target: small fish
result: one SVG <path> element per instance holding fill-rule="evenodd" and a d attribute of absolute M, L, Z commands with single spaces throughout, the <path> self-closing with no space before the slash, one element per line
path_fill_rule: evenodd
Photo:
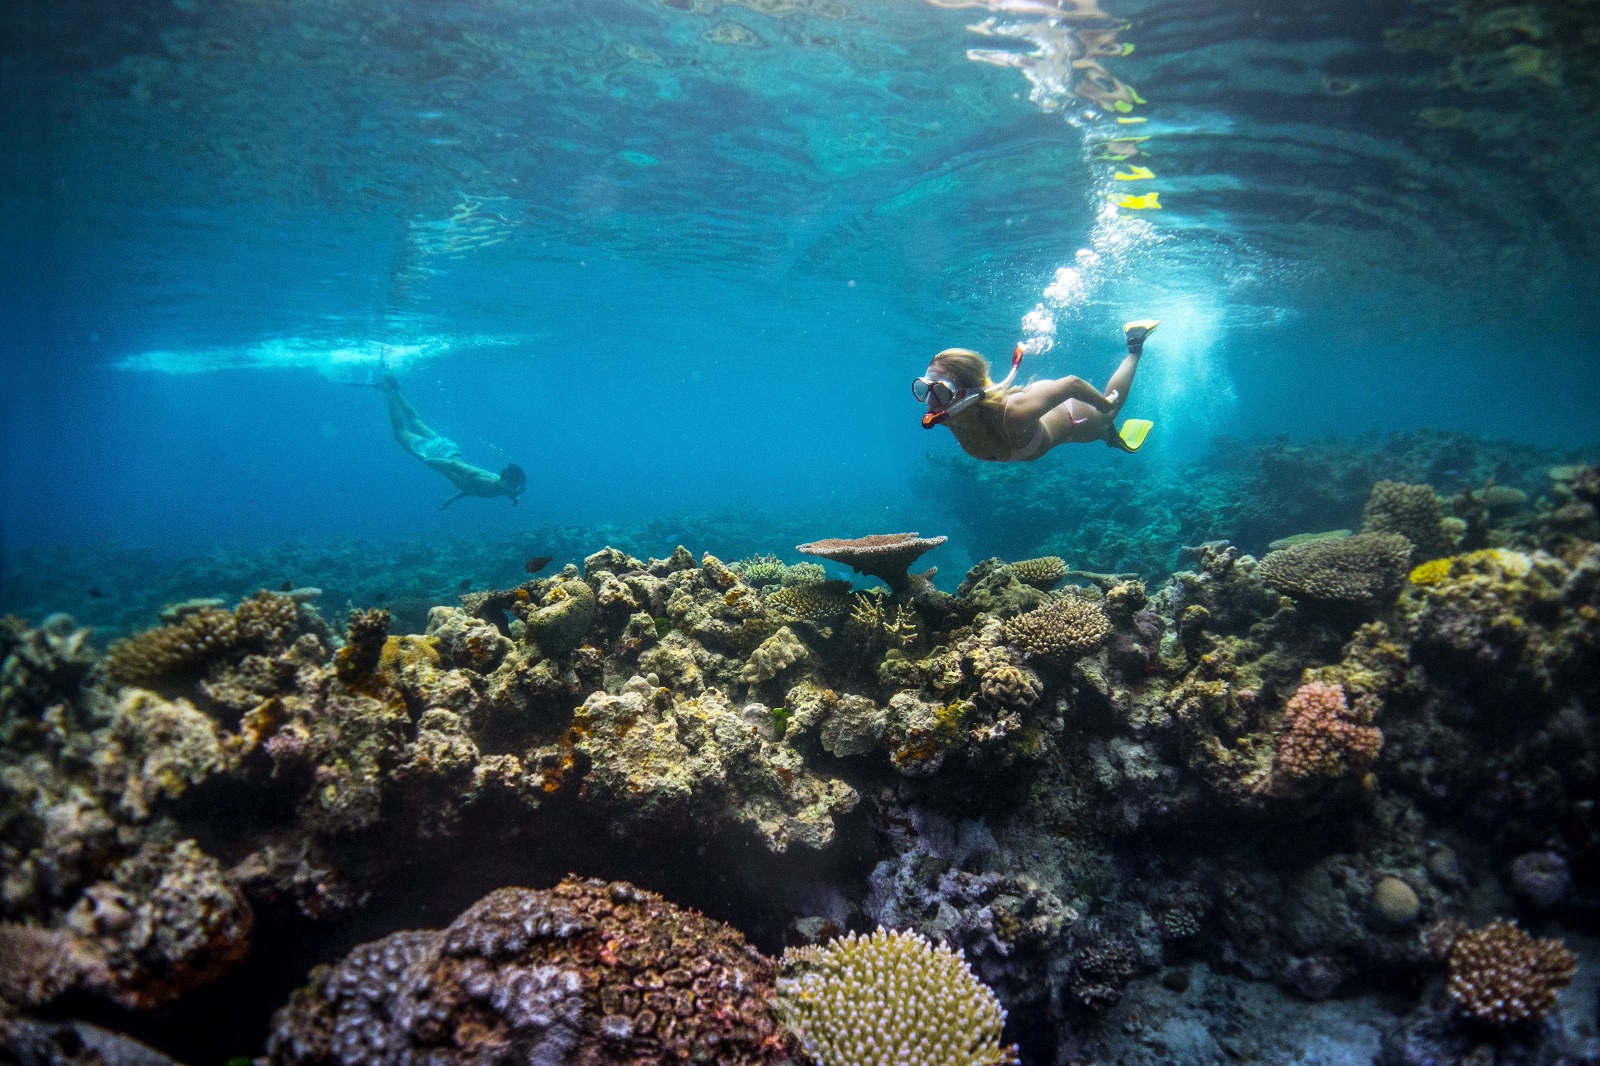
<path fill-rule="evenodd" d="M 530 557 L 525 563 L 524 569 L 527 574 L 536 574 L 544 569 L 553 561 L 553 557 L 545 556 Z"/>
<path fill-rule="evenodd" d="M 104 598 L 104 592 L 98 587 L 90 587 L 87 591 L 88 596 L 92 599 L 98 600 Z"/>
<path fill-rule="evenodd" d="M 458 592 L 464 593 L 470 590 L 472 585 L 472 582 L 470 578 L 463 578 L 458 585 Z"/>
<path fill-rule="evenodd" d="M 280 587 L 280 591 L 286 593 L 292 591 L 294 586 L 291 580 L 285 580 Z"/>

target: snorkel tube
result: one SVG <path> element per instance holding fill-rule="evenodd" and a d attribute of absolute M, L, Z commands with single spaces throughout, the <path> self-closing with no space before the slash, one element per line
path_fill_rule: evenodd
<path fill-rule="evenodd" d="M 1002 381 L 975 391 L 956 400 L 948 406 L 937 411 L 929 411 L 922 416 L 921 424 L 924 429 L 930 429 L 983 399 L 991 389 L 1005 390 L 1009 388 L 1016 375 L 1024 354 L 1023 346 L 1019 343 L 1014 349 L 1009 373 Z"/>

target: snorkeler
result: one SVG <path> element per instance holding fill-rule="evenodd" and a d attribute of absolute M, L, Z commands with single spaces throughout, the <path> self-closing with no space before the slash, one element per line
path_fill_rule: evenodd
<path fill-rule="evenodd" d="M 975 352 L 953 347 L 934 356 L 925 375 L 913 382 L 913 396 L 928 407 L 921 424 L 927 429 L 942 423 L 950 428 L 963 450 L 982 461 L 1023 462 L 1036 460 L 1058 444 L 1100 441 L 1129 453 L 1139 450 L 1153 424 L 1145 419 L 1128 419 L 1119 430 L 1114 421 L 1126 401 L 1146 339 L 1159 323 L 1154 320 L 1139 320 L 1124 325 L 1128 353 L 1102 393 L 1077 376 L 1033 382 L 1023 388 L 1010 386 L 1024 353 L 1020 345 L 1014 350 L 1010 374 L 998 384 L 990 380 L 988 362 Z"/>
<path fill-rule="evenodd" d="M 385 369 L 379 383 L 373 383 L 386 394 L 389 414 L 395 439 L 410 453 L 447 478 L 460 491 L 440 505 L 440 510 L 465 497 L 493 498 L 507 495 L 515 506 L 526 487 L 527 478 L 524 471 L 514 463 L 507 464 L 498 475 L 460 460 L 460 448 L 450 439 L 442 436 L 423 423 L 410 403 L 401 395 L 396 378 Z"/>

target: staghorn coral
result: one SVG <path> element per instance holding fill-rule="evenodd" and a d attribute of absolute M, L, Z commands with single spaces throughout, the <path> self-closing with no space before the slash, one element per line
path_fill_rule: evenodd
<path fill-rule="evenodd" d="M 808 1053 L 822 1066 L 997 1066 L 1018 1061 L 1014 1047 L 1002 1047 L 999 1037 L 1006 1015 L 993 993 L 976 978 L 962 956 L 917 934 L 879 930 L 866 937 L 850 934 L 823 947 L 792 950 L 784 954 L 785 978 L 779 985 L 782 1009 Z"/>
<path fill-rule="evenodd" d="M 772 1014 L 776 968 L 735 931 L 625 882 L 567 879 L 549 890 L 505 888 L 485 896 L 442 931 L 403 931 L 359 947 L 335 966 L 320 966 L 273 1019 L 265 1060 L 275 1066 L 387 1066 L 401 1061 L 448 1066 L 497 1062 L 584 1063 L 593 1066 L 652 1066 L 689 1061 L 745 1066 L 790 1061 L 795 1048 Z"/>
<path fill-rule="evenodd" d="M 1577 969 L 1578 959 L 1558 938 L 1531 939 L 1513 922 L 1495 921 L 1481 928 L 1459 933 L 1449 950 L 1449 995 L 1457 1011 L 1475 1021 L 1500 1028 L 1542 1018 L 1554 1008 L 1560 991 L 1570 982 Z"/>
<path fill-rule="evenodd" d="M 1265 585 L 1298 599 L 1366 606 L 1387 598 L 1398 588 L 1407 571 L 1412 546 L 1406 538 L 1394 533 L 1363 533 L 1348 538 L 1315 540 L 1267 554 L 1259 563 L 1257 573 Z"/>
<path fill-rule="evenodd" d="M 1311 779 L 1334 779 L 1362 770 L 1375 759 L 1383 743 L 1383 733 L 1369 724 L 1371 719 L 1351 709 L 1341 686 L 1318 681 L 1306 681 L 1288 701 L 1278 734 L 1273 768 L 1274 778 L 1286 782 L 1302 782 Z"/>
<path fill-rule="evenodd" d="M 1003 626 L 1006 640 L 1020 649 L 1027 658 L 1059 664 L 1096 651 L 1111 634 L 1110 620 L 1098 604 L 1073 597 L 1061 597 L 1038 609 L 1025 613 L 1007 621 Z"/>
<path fill-rule="evenodd" d="M 1011 570 L 1021 582 L 1047 592 L 1055 588 L 1067 575 L 1067 567 L 1064 559 L 1058 556 L 1044 556 L 1015 562 L 1009 564 Z"/>
<path fill-rule="evenodd" d="M 115 681 L 132 684 L 150 684 L 177 676 L 200 674 L 211 661 L 231 653 L 239 643 L 240 636 L 233 613 L 216 608 L 206 608 L 187 615 L 176 623 L 159 626 L 113 643 L 108 650 L 105 662 L 106 673 Z"/>
<path fill-rule="evenodd" d="M 1442 503 L 1430 486 L 1380 480 L 1375 484 L 1363 510 L 1362 534 L 1397 534 L 1405 537 L 1413 546 L 1412 562 L 1421 563 L 1453 552 L 1460 541 L 1463 528 L 1459 521 L 1445 517 Z"/>
<path fill-rule="evenodd" d="M 821 583 L 784 587 L 767 596 L 766 603 L 780 613 L 808 622 L 821 623 L 843 617 L 851 610 L 852 603 L 848 582 L 829 581 Z"/>

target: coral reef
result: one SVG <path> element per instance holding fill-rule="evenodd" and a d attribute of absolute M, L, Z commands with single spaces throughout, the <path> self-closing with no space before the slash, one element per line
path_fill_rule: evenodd
<path fill-rule="evenodd" d="M 712 1061 L 740 1066 L 789 1060 L 792 1045 L 773 1018 L 775 967 L 733 931 L 624 882 L 569 879 L 549 890 L 501 889 L 480 900 L 442 931 L 404 931 L 359 947 L 336 965 L 319 967 L 274 1020 L 266 1060 L 280 1066 L 383 1064 L 405 1061 L 448 1063 L 502 1062 L 624 1064 Z"/>
<path fill-rule="evenodd" d="M 1464 451 L 1434 439 L 1341 472 L 1318 449 L 1266 448 L 1172 498 L 1186 508 L 1260 470 L 1299 479 L 1280 520 L 1224 505 L 1269 552 L 1259 561 L 1237 542 L 1173 538 L 1170 576 L 1073 538 L 975 562 L 951 592 L 909 574 L 912 547 L 898 542 L 874 563 L 892 588 L 865 589 L 748 549 L 737 564 L 681 546 L 656 559 L 604 547 L 544 576 L 522 573 L 519 548 L 504 587 L 452 587 L 459 606 L 419 594 L 420 607 L 355 606 L 341 634 L 322 620 L 315 589 L 173 603 L 158 627 L 97 652 L 94 635 L 66 616 L 0 625 L 0 995 L 31 1040 L 54 1041 L 72 1010 L 136 1013 L 158 1038 L 234 1025 L 252 1041 L 263 1023 L 216 997 L 288 963 L 288 928 L 301 948 L 350 928 L 381 936 L 435 887 L 459 905 L 505 883 L 550 884 L 570 869 L 628 877 L 731 920 L 768 951 L 882 926 L 958 952 L 1009 1013 L 1029 1061 L 1153 1060 L 1170 1041 L 1139 1018 L 1287 1009 L 1254 982 L 1332 1011 L 1377 987 L 1409 1015 L 1371 1039 L 1393 1063 L 1459 1060 L 1488 1039 L 1512 1061 L 1557 1061 L 1584 1041 L 1575 1019 L 1591 987 L 1548 1009 L 1570 968 L 1553 937 L 1588 951 L 1600 835 L 1600 552 L 1586 517 L 1599 493 L 1585 467 L 1517 473 L 1489 446 Z M 398 1061 L 404 1054 L 531 1054 L 561 1061 L 648 1061 L 660 1056 L 668 968 L 632 988 L 558 976 L 621 959 L 614 934 L 543 935 L 536 919 L 515 953 L 451 947 L 448 932 L 397 932 L 326 970 L 279 1016 L 278 1061 Z M 792 1053 L 769 1015 L 748 1015 L 752 1062 Z M 1538 923 L 1545 942 L 1488 925 L 1511 914 Z M 555 896 L 526 893 L 496 898 L 554 914 Z M 511 931 L 510 919 L 462 916 L 456 927 Z M 1367 504 L 1369 529 L 1338 537 L 1295 533 L 1352 527 Z M 1211 998 L 1202 1010 L 1177 990 L 1191 980 Z"/>
<path fill-rule="evenodd" d="M 1444 515 L 1444 504 L 1428 484 L 1416 485 L 1381 479 L 1375 485 L 1362 513 L 1362 533 L 1367 534 L 1399 534 L 1413 545 L 1412 562 L 1419 563 L 1451 554 L 1460 542 L 1465 526 L 1461 521 Z"/>
<path fill-rule="evenodd" d="M 781 985 L 783 1009 L 796 1029 L 807 1053 L 823 1066 L 894 1063 L 909 1066 L 990 1066 L 1017 1062 L 1015 1048 L 1002 1047 L 999 1036 L 1006 1014 L 992 993 L 978 981 L 960 955 L 914 934 L 881 930 L 859 939 L 854 933 L 820 948 L 805 948 L 789 952 L 784 959 L 787 976 Z"/>

